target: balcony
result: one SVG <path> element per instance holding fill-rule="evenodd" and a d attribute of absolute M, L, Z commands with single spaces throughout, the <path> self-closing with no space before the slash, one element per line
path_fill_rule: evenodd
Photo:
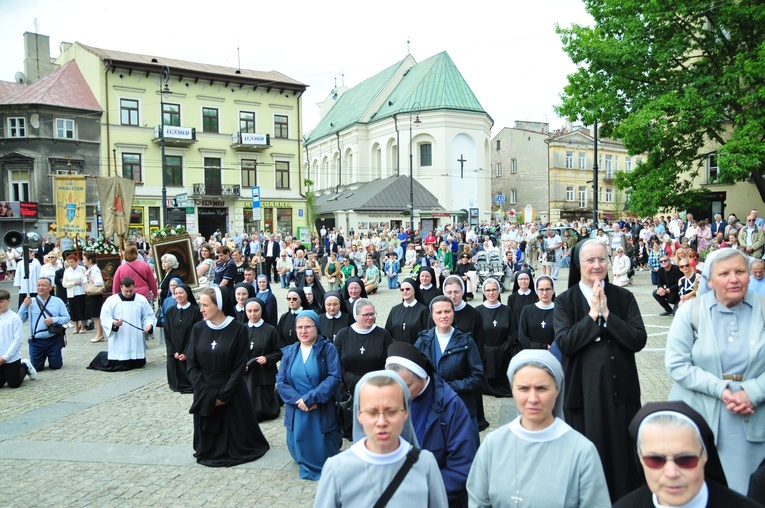
<path fill-rule="evenodd" d="M 189 127 L 163 125 L 154 127 L 154 139 L 152 140 L 155 144 L 159 145 L 164 136 L 166 146 L 189 146 L 197 142 L 196 135 L 196 129 Z"/>
<path fill-rule="evenodd" d="M 231 148 L 240 151 L 257 152 L 261 152 L 272 147 L 270 146 L 270 134 L 240 132 L 234 132 L 232 135 L 232 143 Z"/>
<path fill-rule="evenodd" d="M 193 184 L 192 196 L 199 197 L 225 197 L 223 198 L 231 197 L 236 198 L 240 197 L 240 185 L 222 184 L 206 184 L 203 183 L 199 184 Z"/>
<path fill-rule="evenodd" d="M 609 182 L 613 181 L 614 179 L 614 172 L 610 170 L 606 170 L 604 178 L 604 181 Z"/>

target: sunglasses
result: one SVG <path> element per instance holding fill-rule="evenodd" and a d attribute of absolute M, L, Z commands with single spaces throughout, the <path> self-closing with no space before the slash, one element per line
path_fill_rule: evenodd
<path fill-rule="evenodd" d="M 689 264 L 681 264 L 677 266 L 679 266 L 679 268 L 684 268 L 689 266 Z"/>
<path fill-rule="evenodd" d="M 649 469 L 662 469 L 668 461 L 674 462 L 676 466 L 682 469 L 692 469 L 697 466 L 704 450 L 698 455 L 683 455 L 675 456 L 653 455 L 641 456 L 642 461 Z"/>
<path fill-rule="evenodd" d="M 287 298 L 287 301 L 298 301 L 299 299 L 300 298 L 293 297 L 291 298 Z"/>
<path fill-rule="evenodd" d="M 664 260 L 660 260 L 660 263 L 664 264 L 669 262 L 669 260 L 665 259 Z"/>

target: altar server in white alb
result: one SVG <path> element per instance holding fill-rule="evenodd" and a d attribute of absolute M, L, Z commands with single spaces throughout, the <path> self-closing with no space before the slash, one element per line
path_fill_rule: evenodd
<path fill-rule="evenodd" d="M 146 362 L 146 350 L 144 333 L 151 334 L 156 323 L 156 319 L 152 308 L 145 297 L 135 292 L 135 284 L 133 279 L 129 277 L 123 277 L 120 283 L 120 292 L 106 299 L 101 310 L 101 323 L 104 335 L 108 338 L 108 351 L 99 353 L 88 368 L 96 370 L 111 371 L 118 371 L 129 370 L 143 367 Z"/>

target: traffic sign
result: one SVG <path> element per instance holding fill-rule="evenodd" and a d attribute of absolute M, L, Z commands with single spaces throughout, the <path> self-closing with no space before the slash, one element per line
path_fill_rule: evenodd
<path fill-rule="evenodd" d="M 506 201 L 506 197 L 502 194 L 498 194 L 495 199 L 495 200 L 497 203 L 501 203 Z"/>
<path fill-rule="evenodd" d="M 252 206 L 253 220 L 261 220 L 261 214 L 260 191 L 260 186 L 252 186 Z"/>

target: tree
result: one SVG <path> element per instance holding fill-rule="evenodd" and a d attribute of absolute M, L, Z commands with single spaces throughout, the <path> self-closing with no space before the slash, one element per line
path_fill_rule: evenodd
<path fill-rule="evenodd" d="M 765 3 L 759 0 L 585 0 L 586 8 L 596 22 L 592 28 L 573 24 L 570 28 L 557 27 L 565 51 L 580 68 L 569 77 L 556 112 L 567 118 L 581 120 L 586 124 L 600 123 L 602 136 L 622 139 L 631 154 L 648 153 L 647 160 L 630 171 L 616 175 L 616 186 L 629 190 L 630 210 L 642 215 L 675 208 L 684 209 L 697 203 L 705 191 L 694 186 L 692 179 L 698 175 L 709 155 L 702 147 L 709 144 L 717 144 L 720 184 L 752 179 L 765 202 L 763 167 L 765 160 Z"/>
<path fill-rule="evenodd" d="M 306 189 L 305 193 L 306 207 L 306 225 L 310 228 L 311 234 L 315 234 L 316 226 L 315 222 L 316 218 L 316 198 L 313 191 L 314 182 L 309 179 L 304 179 L 304 185 Z"/>

